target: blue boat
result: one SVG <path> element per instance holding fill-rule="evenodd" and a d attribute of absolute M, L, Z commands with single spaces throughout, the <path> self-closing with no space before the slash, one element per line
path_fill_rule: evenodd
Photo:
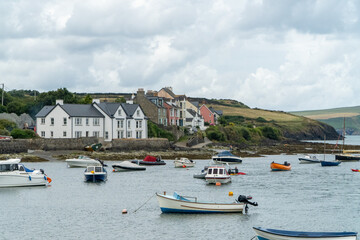
<path fill-rule="evenodd" d="M 88 166 L 84 173 L 85 181 L 89 182 L 93 182 L 106 181 L 107 179 L 107 172 L 104 166 L 100 165 L 94 165 L 92 166 Z"/>
<path fill-rule="evenodd" d="M 281 230 L 273 229 L 269 229 L 258 227 L 253 227 L 254 230 L 257 236 L 258 240 L 278 240 L 282 239 L 293 240 L 293 239 L 300 240 L 307 240 L 311 239 L 322 240 L 356 240 L 357 236 L 357 232 L 315 232 L 293 231 Z"/>
<path fill-rule="evenodd" d="M 212 160 L 217 163 L 224 163 L 235 164 L 242 163 L 242 159 L 238 156 L 234 155 L 229 151 L 224 151 L 212 157 Z"/>
<path fill-rule="evenodd" d="M 337 166 L 342 162 L 338 161 L 320 161 L 322 167 L 323 166 Z"/>

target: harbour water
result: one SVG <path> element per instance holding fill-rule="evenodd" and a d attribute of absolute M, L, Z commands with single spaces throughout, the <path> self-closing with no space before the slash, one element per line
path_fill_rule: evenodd
<path fill-rule="evenodd" d="M 360 162 L 343 163 L 336 167 L 322 167 L 318 164 L 298 164 L 298 155 L 277 155 L 258 158 L 245 158 L 242 164 L 237 165 L 240 170 L 248 175 L 233 176 L 231 183 L 221 186 L 207 185 L 203 179 L 194 179 L 193 174 L 198 173 L 210 161 L 197 159 L 195 168 L 174 168 L 173 161 L 168 160 L 166 166 L 149 166 L 144 172 L 111 172 L 112 162 L 108 162 L 108 181 L 104 183 L 85 183 L 83 177 L 84 168 L 67 168 L 65 162 L 26 163 L 26 167 L 43 169 L 53 181 L 49 187 L 13 188 L 0 189 L 1 210 L 0 219 L 0 239 L 218 239 L 250 239 L 255 235 L 252 226 L 305 231 L 360 231 L 360 172 L 352 172 L 350 168 L 360 168 Z M 249 206 L 248 214 L 161 214 L 154 192 L 164 192 L 170 193 L 174 191 L 187 196 L 196 196 L 199 200 L 217 202 L 232 202 L 239 194 L 252 196 L 254 201 L 258 202 L 258 207 Z M 292 172 L 270 172 L 270 163 L 273 161 L 281 163 L 288 160 L 292 165 Z M 129 214 L 122 214 L 122 209 L 127 209 Z M 234 196 L 227 196 L 230 191 L 234 192 Z M 334 157 L 327 154 L 326 158 L 331 159 Z"/>

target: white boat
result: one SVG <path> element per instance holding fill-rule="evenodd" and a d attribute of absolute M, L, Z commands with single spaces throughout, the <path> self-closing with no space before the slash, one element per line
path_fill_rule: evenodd
<path fill-rule="evenodd" d="M 104 166 L 100 163 L 98 165 L 94 165 L 88 166 L 87 167 L 84 173 L 85 181 L 90 182 L 106 181 L 107 179 L 107 172 Z"/>
<path fill-rule="evenodd" d="M 212 156 L 212 160 L 216 163 L 222 163 L 237 164 L 242 163 L 242 161 L 241 157 L 234 155 L 229 151 L 223 151 L 214 156 Z"/>
<path fill-rule="evenodd" d="M 311 163 L 320 163 L 320 160 L 314 155 L 305 155 L 305 156 L 298 158 L 300 163 L 304 164 Z"/>
<path fill-rule="evenodd" d="M 224 166 L 211 166 L 207 169 L 207 173 L 205 176 L 206 181 L 209 183 L 216 184 L 217 182 L 222 183 L 226 183 L 231 182 L 231 177 L 230 175 Z"/>
<path fill-rule="evenodd" d="M 131 162 L 129 161 L 124 161 L 122 162 L 117 164 L 113 164 L 112 166 L 114 170 L 115 171 L 141 171 L 146 170 L 146 168 L 139 165 Z"/>
<path fill-rule="evenodd" d="M 195 166 L 195 162 L 193 160 L 186 158 L 181 158 L 179 159 L 175 159 L 174 162 L 175 168 L 180 168 L 193 167 Z"/>
<path fill-rule="evenodd" d="M 94 159 L 92 159 L 87 156 L 80 155 L 78 158 L 66 159 L 65 162 L 66 162 L 68 167 L 70 168 L 75 167 L 81 167 L 85 168 L 90 165 L 97 164 L 99 163 L 99 161 Z"/>
<path fill-rule="evenodd" d="M 21 159 L 11 159 L 7 160 L 0 161 L 0 187 L 11 187 L 34 186 L 46 186 L 52 180 L 46 175 L 42 169 L 38 170 L 31 170 L 27 168 L 22 164 L 20 163 Z"/>
<path fill-rule="evenodd" d="M 196 178 L 201 179 L 205 179 L 206 173 L 207 175 L 207 170 L 209 166 L 205 166 L 201 171 L 199 174 L 194 174 L 193 177 Z"/>
<path fill-rule="evenodd" d="M 245 196 L 240 195 L 239 197 L 240 201 L 236 200 L 231 203 L 216 203 L 202 202 L 198 202 L 196 197 L 181 196 L 175 192 L 173 195 L 169 195 L 156 193 L 157 198 L 160 208 L 163 213 L 236 213 L 240 213 L 246 210 L 247 204 L 251 204 L 252 205 L 257 206 L 257 203 L 253 203 L 249 202 Z"/>
<path fill-rule="evenodd" d="M 357 236 L 357 232 L 312 232 L 296 231 L 292 231 L 273 229 L 269 229 L 258 227 L 253 227 L 258 239 L 261 240 L 312 240 L 310 239 L 317 240 L 356 240 Z"/>

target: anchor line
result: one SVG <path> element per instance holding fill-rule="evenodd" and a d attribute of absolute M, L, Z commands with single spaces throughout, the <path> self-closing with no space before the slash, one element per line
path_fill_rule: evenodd
<path fill-rule="evenodd" d="M 156 195 L 154 193 L 147 201 L 138 208 L 132 213 L 134 213 L 140 209 L 142 207 Z"/>

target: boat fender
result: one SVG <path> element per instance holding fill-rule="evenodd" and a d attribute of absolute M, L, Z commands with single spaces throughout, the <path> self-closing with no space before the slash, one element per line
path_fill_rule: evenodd
<path fill-rule="evenodd" d="M 29 180 L 31 181 L 31 176 L 29 176 Z"/>

